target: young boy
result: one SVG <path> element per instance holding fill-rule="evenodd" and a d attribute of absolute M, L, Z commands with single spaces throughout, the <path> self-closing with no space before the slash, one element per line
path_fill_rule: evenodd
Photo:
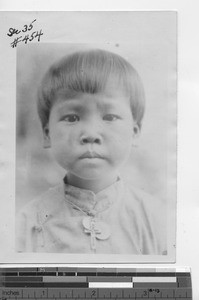
<path fill-rule="evenodd" d="M 17 233 L 17 251 L 22 252 L 32 252 L 128 254 L 138 255 L 143 254 L 161 255 L 166 249 L 162 241 L 163 237 L 158 237 L 157 226 L 150 206 L 153 202 L 150 196 L 132 187 L 127 187 L 119 176 L 119 170 L 128 158 L 135 140 L 139 135 L 141 128 L 145 104 L 143 87 L 139 76 L 134 68 L 124 59 L 118 55 L 102 50 L 89 50 L 75 53 L 64 58 L 49 69 L 44 78 L 38 94 L 38 111 L 42 126 L 44 139 L 44 148 L 51 148 L 52 154 L 55 160 L 66 172 L 66 176 L 60 185 L 50 189 L 23 209 L 18 218 Z"/>

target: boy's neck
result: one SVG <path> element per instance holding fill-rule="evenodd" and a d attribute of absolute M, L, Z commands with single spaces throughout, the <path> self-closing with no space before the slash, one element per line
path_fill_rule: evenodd
<path fill-rule="evenodd" d="M 118 180 L 118 175 L 115 174 L 111 176 L 106 176 L 103 178 L 99 180 L 99 179 L 94 180 L 90 179 L 84 179 L 76 176 L 72 174 L 67 174 L 67 183 L 71 185 L 82 189 L 89 190 L 95 193 L 96 194 L 103 190 Z"/>

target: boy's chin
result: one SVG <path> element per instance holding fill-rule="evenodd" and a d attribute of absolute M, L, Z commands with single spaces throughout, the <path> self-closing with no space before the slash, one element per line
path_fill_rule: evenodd
<path fill-rule="evenodd" d="M 113 177 L 117 177 L 118 173 L 119 172 L 108 172 L 110 171 L 102 172 L 93 171 L 89 172 L 83 172 L 76 174 L 75 173 L 68 175 L 74 178 L 76 178 L 83 181 L 99 181 L 103 180 L 103 181 L 107 178 Z"/>
<path fill-rule="evenodd" d="M 95 181 L 99 180 L 105 176 L 105 174 L 101 173 L 97 173 L 99 174 L 93 173 L 95 174 L 78 174 L 76 177 L 80 179 L 80 180 Z"/>
<path fill-rule="evenodd" d="M 87 189 L 93 191 L 94 193 L 98 193 L 100 191 L 104 189 L 108 186 L 112 184 L 116 181 L 118 177 L 118 173 L 112 172 L 105 172 L 95 173 L 91 172 L 91 174 L 88 174 L 84 172 L 85 173 L 78 173 L 78 175 L 74 173 L 67 173 L 67 182 L 72 185 L 83 189 Z"/>

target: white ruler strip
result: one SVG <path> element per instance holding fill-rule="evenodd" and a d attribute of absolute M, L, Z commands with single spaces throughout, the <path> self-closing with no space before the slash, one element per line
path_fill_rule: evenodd
<path fill-rule="evenodd" d="M 177 282 L 177 278 L 175 276 L 173 277 L 133 277 L 132 280 L 134 282 L 144 282 L 142 283 L 150 282 L 148 283 L 153 282 Z"/>
<path fill-rule="evenodd" d="M 131 288 L 133 287 L 133 283 L 131 282 L 90 282 L 89 284 L 89 288 Z"/>

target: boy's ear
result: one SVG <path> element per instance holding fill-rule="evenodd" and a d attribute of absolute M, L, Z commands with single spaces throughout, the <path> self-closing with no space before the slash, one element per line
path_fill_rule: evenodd
<path fill-rule="evenodd" d="M 134 123 L 133 128 L 133 137 L 137 138 L 138 136 L 139 138 L 140 132 L 140 128 L 137 123 Z"/>
<path fill-rule="evenodd" d="M 139 138 L 140 134 L 140 128 L 136 122 L 133 127 L 133 133 L 132 146 L 135 146 L 136 148 L 137 144 L 137 139 Z"/>
<path fill-rule="evenodd" d="M 51 146 L 51 144 L 49 132 L 49 128 L 48 123 L 43 129 L 43 147 L 46 148 L 50 148 Z"/>

